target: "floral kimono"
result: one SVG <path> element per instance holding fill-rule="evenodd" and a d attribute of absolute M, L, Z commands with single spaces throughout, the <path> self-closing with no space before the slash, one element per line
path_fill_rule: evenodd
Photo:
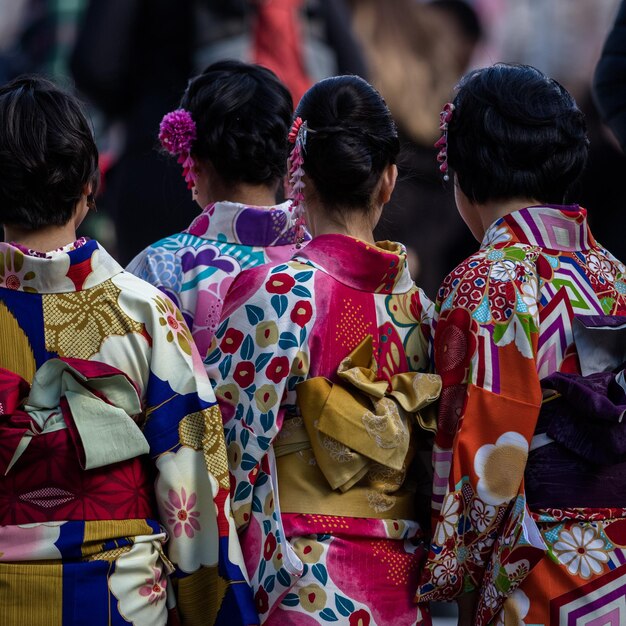
<path fill-rule="evenodd" d="M 2 626 L 163 625 L 177 612 L 181 624 L 251 624 L 257 620 L 230 509 L 227 462 L 220 412 L 201 360 L 182 316 L 166 295 L 122 269 L 95 240 L 81 241 L 53 253 L 35 255 L 15 245 L 0 242 L 0 607 Z"/>
<path fill-rule="evenodd" d="M 588 489 L 590 476 L 582 482 L 563 464 L 565 456 L 573 469 L 578 458 L 556 445 L 541 423 L 542 387 L 555 376 L 575 377 L 587 363 L 578 359 L 574 320 L 586 320 L 626 314 L 626 267 L 596 243 L 588 228 L 585 210 L 576 206 L 532 207 L 508 214 L 488 228 L 480 249 L 447 277 L 439 292 L 436 307 L 434 350 L 436 370 L 441 374 L 443 386 L 434 454 L 433 534 L 430 554 L 417 591 L 418 600 L 449 600 L 467 591 L 478 593 L 473 625 L 482 626 L 489 624 L 522 626 L 626 624 L 624 593 L 626 586 L 626 485 L 623 466 L 586 464 L 590 472 L 614 482 L 597 494 Z M 592 417 L 582 415 L 583 426 Z M 542 415 L 550 405 L 546 397 Z"/>
<path fill-rule="evenodd" d="M 178 305 L 191 331 L 201 356 L 206 354 L 219 322 L 224 298 L 234 278 L 244 269 L 270 262 L 287 261 L 295 251 L 295 233 L 291 225 L 291 202 L 286 202 L 274 207 L 255 207 L 229 202 L 218 202 L 207 206 L 185 231 L 165 238 L 147 248 L 131 261 L 127 270 L 162 290 Z"/>
<path fill-rule="evenodd" d="M 288 263 L 251 269 L 238 276 L 229 293 L 214 349 L 205 360 L 223 412 L 232 480 L 233 512 L 241 534 L 243 552 L 262 623 L 310 625 L 329 622 L 354 626 L 431 624 L 427 606 L 414 604 L 410 585 L 415 582 L 423 551 L 416 496 L 418 480 L 429 489 L 430 477 L 419 473 L 418 453 L 421 447 L 429 461 L 430 451 L 419 410 L 436 399 L 440 390 L 440 377 L 423 372 L 429 369 L 428 346 L 432 305 L 408 275 L 403 248 L 387 242 L 374 246 L 341 234 L 317 236 Z"/>

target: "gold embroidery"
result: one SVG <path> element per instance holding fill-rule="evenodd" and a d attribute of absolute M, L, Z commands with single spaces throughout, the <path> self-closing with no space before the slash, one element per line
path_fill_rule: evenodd
<path fill-rule="evenodd" d="M 143 333 L 144 325 L 130 318 L 117 304 L 121 291 L 110 279 L 96 286 L 87 290 L 63 294 L 46 294 L 42 296 L 43 306 L 46 350 L 56 352 L 61 357 L 70 357 L 88 359 L 98 352 L 104 339 L 112 335 L 123 336 L 132 333 Z"/>
<path fill-rule="evenodd" d="M 29 383 L 32 383 L 36 369 L 36 364 L 32 348 L 26 335 L 15 318 L 4 304 L 0 301 L 0 367 L 4 368 L 19 375 Z"/>

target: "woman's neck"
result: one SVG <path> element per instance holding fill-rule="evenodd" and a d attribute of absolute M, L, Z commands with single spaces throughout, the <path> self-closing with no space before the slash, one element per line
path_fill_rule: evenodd
<path fill-rule="evenodd" d="M 65 226 L 51 226 L 33 231 L 7 225 L 4 226 L 4 234 L 6 242 L 11 242 L 19 244 L 24 247 L 39 252 L 47 252 L 58 249 L 77 240 L 76 229 L 72 219 Z"/>
<path fill-rule="evenodd" d="M 329 212 L 323 209 L 307 210 L 307 227 L 313 237 L 328 234 L 341 234 L 353 237 L 364 241 L 373 244 L 375 243 L 373 233 L 374 225 L 367 216 L 367 212 L 356 209 L 340 210 Z"/>
<path fill-rule="evenodd" d="M 211 192 L 207 204 L 209 204 L 220 201 L 227 201 L 255 207 L 272 206 L 276 205 L 276 186 L 256 185 L 241 183 L 232 186 L 222 185 L 217 185 L 214 183 L 210 190 Z"/>
<path fill-rule="evenodd" d="M 513 199 L 502 201 L 490 201 L 484 204 L 480 205 L 480 215 L 484 231 L 490 227 L 495 221 L 513 212 L 532 206 L 542 204 L 537 201 L 529 198 L 525 199 Z"/>

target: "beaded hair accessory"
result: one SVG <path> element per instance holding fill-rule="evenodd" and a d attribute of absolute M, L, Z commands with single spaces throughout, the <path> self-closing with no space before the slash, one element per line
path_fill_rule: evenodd
<path fill-rule="evenodd" d="M 447 156 L 448 138 L 448 126 L 453 114 L 455 107 L 453 103 L 447 102 L 440 113 L 440 123 L 439 127 L 442 132 L 442 135 L 433 146 L 440 149 L 437 156 L 437 160 L 439 164 L 439 168 L 443 175 L 443 180 L 447 182 L 449 180 Z"/>
<path fill-rule="evenodd" d="M 298 117 L 294 121 L 288 136 L 288 141 L 294 145 L 289 157 L 289 180 L 291 191 L 290 195 L 292 202 L 292 206 L 296 240 L 296 248 L 300 249 L 305 237 L 305 231 L 304 196 L 303 191 L 305 186 L 302 178 L 304 174 L 303 166 L 307 135 L 308 130 L 307 126 L 307 122 Z"/>
<path fill-rule="evenodd" d="M 166 114 L 163 118 L 160 124 L 159 135 L 159 139 L 162 146 L 167 152 L 177 157 L 177 161 L 183 166 L 183 176 L 187 184 L 188 189 L 192 189 L 195 185 L 197 176 L 194 170 L 194 161 L 191 155 L 191 148 L 197 136 L 197 132 L 196 125 L 190 113 L 184 109 L 178 109 Z"/>

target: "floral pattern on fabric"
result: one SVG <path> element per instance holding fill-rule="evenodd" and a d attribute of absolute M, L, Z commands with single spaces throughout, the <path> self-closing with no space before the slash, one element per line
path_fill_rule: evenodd
<path fill-rule="evenodd" d="M 138 392 L 136 416 L 127 416 L 145 445 L 123 460 L 85 470 L 86 451 L 101 448 L 95 417 L 115 420 L 111 413 L 87 411 L 51 428 L 37 428 L 18 414 L 18 434 L 28 431 L 32 437 L 13 465 L 0 478 L 0 603 L 9 606 L 4 593 L 11 597 L 11 616 L 3 615 L 12 624 L 25 606 L 44 591 L 61 605 L 50 608 L 49 623 L 54 625 L 57 608 L 65 623 L 94 623 L 166 624 L 169 610 L 177 610 L 183 623 L 203 619 L 205 623 L 250 624 L 258 622 L 230 509 L 226 451 L 221 416 L 203 364 L 180 311 L 164 293 L 126 272 L 93 240 L 65 251 L 57 251 L 47 257 L 26 255 L 9 244 L 0 243 L 0 258 L 18 259 L 24 280 L 16 289 L 0 282 L 0 367 L 11 372 L 40 372 L 58 357 L 83 364 L 89 373 L 105 366 L 123 372 Z M 127 440 L 115 442 L 112 428 L 105 431 L 111 451 L 130 449 Z M 0 414 L 9 411 L 8 387 L 0 383 Z M 0 450 L 4 463 L 14 456 L 6 436 Z M 24 578 L 12 574 L 26 560 L 33 572 Z M 83 404 L 61 397 L 61 406 L 88 406 L 89 394 L 84 394 Z M 10 426 L 10 416 L 4 416 L 2 428 Z M 17 386 L 28 388 L 31 376 Z M 48 575 L 41 577 L 38 562 Z M 102 396 L 102 386 L 93 393 Z"/>
<path fill-rule="evenodd" d="M 463 593 L 477 590 L 479 597 L 473 624 L 549 624 L 549 605 L 558 589 L 565 596 L 591 578 L 607 575 L 609 562 L 619 557 L 591 520 L 592 511 L 587 511 L 579 523 L 565 516 L 562 527 L 548 530 L 547 521 L 531 516 L 525 499 L 523 477 L 542 399 L 539 380 L 558 370 L 575 371 L 572 323 L 574 315 L 626 314 L 626 299 L 621 288 L 625 266 L 596 244 L 588 228 L 584 209 L 575 206 L 526 208 L 499 219 L 486 231 L 480 250 L 457 267 L 444 281 L 436 302 L 434 350 L 436 369 L 442 377 L 443 387 L 434 452 L 433 537 L 429 556 L 416 593 L 419 600 L 449 600 Z M 556 582 L 548 588 L 543 581 L 549 580 Z"/>
<path fill-rule="evenodd" d="M 308 543 L 291 513 L 281 513 L 278 495 L 275 449 L 277 438 L 302 421 L 298 416 L 296 385 L 307 379 L 322 375 L 333 379 L 340 362 L 370 334 L 373 339 L 373 353 L 381 371 L 389 374 L 428 369 L 431 303 L 414 285 L 406 269 L 404 253 L 397 244 L 385 243 L 378 247 L 341 235 L 318 236 L 290 262 L 246 270 L 235 280 L 229 292 L 214 347 L 205 360 L 223 413 L 232 479 L 233 514 L 241 535 L 243 552 L 262 622 L 306 624 L 324 620 L 347 624 L 387 624 L 385 615 L 373 616 L 379 596 L 366 579 L 361 581 L 368 593 L 342 589 L 341 568 L 335 570 L 327 564 L 358 545 L 370 559 L 377 537 L 390 538 L 383 549 L 392 551 L 408 567 L 390 587 L 390 597 L 396 597 L 394 608 L 388 608 L 398 623 L 415 624 L 421 609 L 415 606 L 408 590 L 408 570 L 414 573 L 423 555 L 419 527 L 415 521 L 344 518 L 330 518 L 320 515 L 298 515 L 308 522 L 306 534 L 315 537 Z M 345 566 L 352 576 L 358 576 L 347 560 Z M 389 323 L 389 310 L 399 322 Z M 393 534 L 393 528 L 404 529 L 405 534 Z M 333 537 L 342 528 L 344 540 Z M 423 623 L 431 623 L 426 614 Z"/>
<path fill-rule="evenodd" d="M 233 280 L 242 270 L 269 262 L 288 260 L 295 251 L 295 234 L 291 226 L 291 202 L 271 207 L 253 207 L 231 202 L 218 202 L 207 206 L 185 231 L 160 240 L 140 253 L 128 266 L 129 271 L 157 287 L 169 296 L 181 310 L 201 355 L 206 354 L 219 323 L 224 299 Z"/>

